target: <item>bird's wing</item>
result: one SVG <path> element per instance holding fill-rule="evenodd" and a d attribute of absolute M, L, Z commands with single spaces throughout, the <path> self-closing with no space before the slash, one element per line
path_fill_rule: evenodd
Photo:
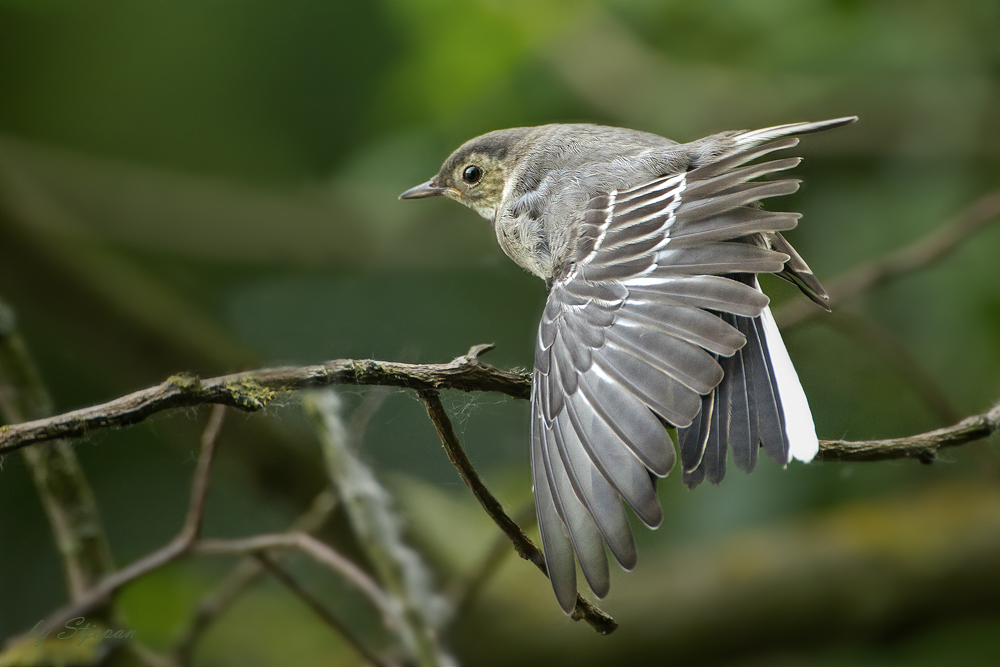
<path fill-rule="evenodd" d="M 677 427 L 685 480 L 697 484 L 699 474 L 717 482 L 724 471 L 726 444 L 731 442 L 738 467 L 752 469 L 758 444 L 783 465 L 791 455 L 810 459 L 817 442 L 805 398 L 754 274 L 782 272 L 790 255 L 745 240 L 794 228 L 798 214 L 766 212 L 754 205 L 762 199 L 795 192 L 797 180 L 754 181 L 758 177 L 794 167 L 800 159 L 788 158 L 747 165 L 758 157 L 797 145 L 797 138 L 779 138 L 811 129 L 805 124 L 758 132 L 754 141 L 735 134 L 720 158 L 689 171 L 659 178 L 631 189 L 592 197 L 586 207 L 575 256 L 555 275 L 538 333 L 532 389 L 531 450 L 537 514 L 549 573 L 558 601 L 567 612 L 574 607 L 576 588 L 574 553 L 592 590 L 601 598 L 609 591 L 609 573 L 605 544 L 624 569 L 636 564 L 636 551 L 622 499 L 647 526 L 655 527 L 663 519 L 652 475 L 665 476 L 675 464 L 675 450 L 663 423 Z"/>

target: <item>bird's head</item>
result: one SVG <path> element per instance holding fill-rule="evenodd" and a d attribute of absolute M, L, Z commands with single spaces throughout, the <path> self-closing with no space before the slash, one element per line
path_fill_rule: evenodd
<path fill-rule="evenodd" d="M 487 133 L 468 141 L 452 153 L 432 179 L 408 190 L 400 195 L 400 199 L 411 199 L 435 196 L 445 196 L 471 208 L 488 220 L 493 221 L 503 201 L 505 190 L 514 175 L 518 156 L 523 148 L 523 141 L 530 128 L 514 128 Z"/>

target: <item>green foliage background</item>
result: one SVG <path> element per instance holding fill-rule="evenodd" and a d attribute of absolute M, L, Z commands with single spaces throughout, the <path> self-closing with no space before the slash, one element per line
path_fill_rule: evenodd
<path fill-rule="evenodd" d="M 420 362 L 450 360 L 476 343 L 495 341 L 494 365 L 528 367 L 545 288 L 504 258 L 483 220 L 449 201 L 397 202 L 397 193 L 429 177 L 453 148 L 471 136 L 500 127 L 570 121 L 624 125 L 687 141 L 718 131 L 858 114 L 859 124 L 802 142 L 802 190 L 780 204 L 805 216 L 790 238 L 822 280 L 918 238 L 1000 183 L 1000 3 L 985 1 L 736 0 L 709 2 L 398 0 L 353 3 L 318 0 L 103 1 L 0 0 L 0 294 L 12 306 L 61 411 L 106 400 L 185 370 L 207 375 L 268 365 L 360 356 Z M 751 478 L 734 471 L 722 486 L 687 492 L 673 475 L 661 485 L 667 518 L 659 532 L 641 534 L 642 563 L 636 573 L 618 576 L 605 608 L 628 610 L 628 579 L 654 581 L 661 554 L 852 503 L 873 502 L 948 482 L 977 483 L 996 466 L 990 450 L 966 448 L 931 468 L 908 463 L 792 466 L 783 473 L 765 461 Z M 1000 225 L 991 226 L 937 265 L 846 303 L 842 309 L 885 329 L 947 395 L 958 417 L 985 410 L 1000 394 Z M 101 506 L 117 563 L 126 563 L 170 539 L 182 519 L 202 411 L 121 432 L 93 435 L 76 446 Z M 469 566 L 494 536 L 448 464 L 421 406 L 410 394 L 397 393 L 373 419 L 361 454 L 397 492 L 415 534 L 443 575 Z M 205 530 L 216 537 L 282 530 L 324 484 L 318 454 L 297 404 L 229 421 Z M 882 354 L 817 318 L 786 336 L 813 407 L 821 437 L 861 439 L 907 435 L 945 424 Z M 0 640 L 31 626 L 66 599 L 57 552 L 22 460 L 12 455 L 0 473 Z M 197 664 L 311 665 L 352 663 L 351 652 L 277 586 L 262 586 L 207 636 Z M 453 644 L 469 664 L 486 664 L 518 650 L 497 637 L 525 637 L 524 646 L 630 642 L 629 627 L 604 640 L 561 618 L 545 584 L 530 567 L 511 559 L 468 617 L 456 625 Z M 873 646 L 860 633 L 797 648 L 789 664 L 957 664 L 1000 663 L 1000 607 Z M 466 448 L 505 502 L 515 509 L 529 499 L 526 405 L 490 396 L 447 396 Z M 127 589 L 123 602 L 140 638 L 162 648 L 191 604 L 225 568 L 222 561 L 171 567 Z M 359 603 L 303 561 L 300 572 L 350 614 Z M 773 281 L 767 286 L 775 301 L 802 298 Z"/>

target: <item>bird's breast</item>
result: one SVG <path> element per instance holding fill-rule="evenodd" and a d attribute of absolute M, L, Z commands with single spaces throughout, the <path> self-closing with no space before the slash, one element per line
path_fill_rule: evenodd
<path fill-rule="evenodd" d="M 507 256 L 527 271 L 543 279 L 549 279 L 552 274 L 552 259 L 550 242 L 540 221 L 527 215 L 517 216 L 499 215 L 495 223 L 495 227 L 498 243 Z"/>

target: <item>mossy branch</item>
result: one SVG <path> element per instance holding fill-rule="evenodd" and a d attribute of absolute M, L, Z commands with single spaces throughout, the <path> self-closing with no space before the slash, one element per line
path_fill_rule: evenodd
<path fill-rule="evenodd" d="M 159 412 L 205 404 L 220 404 L 248 412 L 260 411 L 282 393 L 342 384 L 391 386 L 422 390 L 457 389 L 465 391 L 494 391 L 518 398 L 529 398 L 530 380 L 527 374 L 501 370 L 480 362 L 477 357 L 494 346 L 477 344 L 466 354 L 444 364 L 411 364 L 370 360 L 341 359 L 310 366 L 264 369 L 204 379 L 188 374 L 175 374 L 159 385 L 130 394 L 103 404 L 70 412 L 54 417 L 0 427 L 0 455 L 29 445 L 58 438 L 77 437 L 96 430 L 134 425 Z"/>
<path fill-rule="evenodd" d="M 481 362 L 479 356 L 494 346 L 477 344 L 466 354 L 444 364 L 412 364 L 371 360 L 340 359 L 317 365 L 257 370 L 205 379 L 186 374 L 173 375 L 161 384 L 102 404 L 52 417 L 0 427 L 0 455 L 42 442 L 81 436 L 96 430 L 134 425 L 159 412 L 204 404 L 220 404 L 248 412 L 260 411 L 282 393 L 335 385 L 365 385 L 409 388 L 422 392 L 452 389 L 503 393 L 514 398 L 527 399 L 530 394 L 530 374 L 503 370 Z M 1000 405 L 984 413 L 966 418 L 951 426 L 916 435 L 893 439 L 865 441 L 821 440 L 817 461 L 865 461 L 912 458 L 925 462 L 932 461 L 938 449 L 961 445 L 985 438 L 1000 429 Z"/>

